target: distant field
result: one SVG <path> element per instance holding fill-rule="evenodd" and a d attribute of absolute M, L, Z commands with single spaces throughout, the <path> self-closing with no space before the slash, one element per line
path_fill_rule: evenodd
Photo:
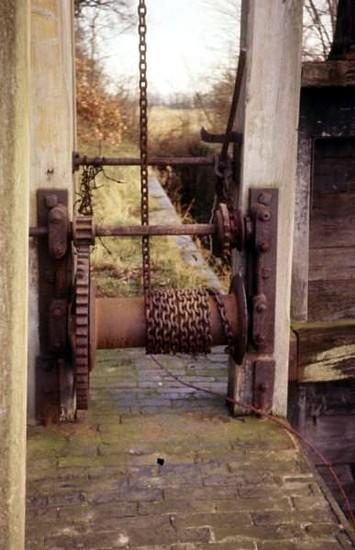
<path fill-rule="evenodd" d="M 171 134 L 175 129 L 177 134 L 180 134 L 183 129 L 191 135 L 198 135 L 200 130 L 201 126 L 209 126 L 209 121 L 208 112 L 206 113 L 200 109 L 194 108 L 189 108 L 185 109 L 179 108 L 173 108 L 165 106 L 154 106 L 149 111 L 149 129 L 152 136 L 163 136 L 163 134 Z"/>

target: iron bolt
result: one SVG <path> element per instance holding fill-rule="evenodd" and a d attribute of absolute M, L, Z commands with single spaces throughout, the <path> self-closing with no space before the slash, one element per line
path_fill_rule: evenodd
<path fill-rule="evenodd" d="M 256 305 L 256 311 L 259 313 L 261 313 L 267 310 L 267 307 L 265 303 L 260 303 Z"/>
<path fill-rule="evenodd" d="M 272 197 L 270 193 L 265 192 L 261 192 L 258 197 L 258 201 L 260 204 L 269 205 L 271 202 Z"/>
<path fill-rule="evenodd" d="M 53 194 L 47 194 L 45 198 L 46 204 L 49 209 L 55 207 L 58 203 L 58 199 L 57 195 Z"/>
<path fill-rule="evenodd" d="M 268 241 L 264 240 L 260 242 L 258 247 L 261 252 L 266 252 L 268 251 L 270 247 L 270 243 Z"/>
<path fill-rule="evenodd" d="M 63 309 L 57 306 L 57 308 L 56 306 L 52 312 L 53 317 L 57 317 L 58 318 L 62 316 L 63 314 Z"/>
<path fill-rule="evenodd" d="M 259 333 L 258 333 L 254 335 L 254 340 L 257 345 L 260 345 L 264 343 L 265 341 L 265 336 Z"/>
<path fill-rule="evenodd" d="M 259 216 L 258 216 L 261 221 L 269 221 L 271 219 L 271 215 L 269 211 L 265 210 L 261 210 L 263 211 L 259 212 Z"/>
<path fill-rule="evenodd" d="M 61 212 L 56 209 L 51 214 L 51 218 L 50 218 L 52 222 L 59 222 L 61 221 L 63 217 Z"/>
<path fill-rule="evenodd" d="M 265 281 L 265 279 L 269 279 L 271 275 L 271 269 L 269 268 L 263 268 L 262 271 L 262 277 Z"/>

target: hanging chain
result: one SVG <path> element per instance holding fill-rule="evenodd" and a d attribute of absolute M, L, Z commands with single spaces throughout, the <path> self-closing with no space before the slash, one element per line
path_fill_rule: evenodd
<path fill-rule="evenodd" d="M 79 190 L 78 193 L 79 197 L 76 203 L 78 205 L 77 208 L 78 213 L 82 215 L 93 216 L 93 197 L 94 191 L 98 189 L 96 182 L 96 177 L 99 173 L 103 171 L 102 167 L 98 167 L 86 165 L 84 165 L 82 171 L 80 178 Z"/>
<path fill-rule="evenodd" d="M 147 353 L 175 353 L 179 351 L 187 353 L 209 353 L 212 341 L 208 295 L 212 294 L 216 301 L 228 342 L 231 343 L 231 329 L 226 316 L 223 303 L 218 294 L 204 289 L 174 290 L 151 290 L 150 255 L 150 245 L 149 236 L 142 236 L 143 284 L 147 332 L 146 337 L 146 345 Z M 140 126 L 140 169 L 141 191 L 141 222 L 143 226 L 149 226 L 149 197 L 148 174 L 148 111 L 147 82 L 147 47 L 146 40 L 147 26 L 146 21 L 147 11 L 145 0 L 139 0 L 138 9 L 139 57 L 139 88 Z"/>
<path fill-rule="evenodd" d="M 147 112 L 148 108 L 147 89 L 147 66 L 146 55 L 147 51 L 146 38 L 147 27 L 146 22 L 147 8 L 146 10 L 145 0 L 139 0 L 138 10 L 139 54 L 139 89 L 140 95 L 139 99 L 140 113 L 140 166 L 141 188 L 141 221 L 143 226 L 149 225 L 149 200 L 148 177 L 148 117 Z M 143 286 L 146 308 L 146 315 L 149 315 L 150 274 L 150 249 L 149 236 L 142 236 L 142 243 L 143 271 Z"/>

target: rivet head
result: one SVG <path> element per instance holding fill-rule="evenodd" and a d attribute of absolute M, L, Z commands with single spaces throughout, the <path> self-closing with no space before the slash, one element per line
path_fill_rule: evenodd
<path fill-rule="evenodd" d="M 58 204 L 58 199 L 57 195 L 53 194 L 49 194 L 45 196 L 45 201 L 48 208 L 52 208 Z"/>
<path fill-rule="evenodd" d="M 256 311 L 259 313 L 261 313 L 267 310 L 267 307 L 265 303 L 258 303 L 256 307 Z"/>
<path fill-rule="evenodd" d="M 267 210 L 262 210 L 259 214 L 258 216 L 260 220 L 266 222 L 266 221 L 270 221 L 271 217 L 271 213 Z"/>
<path fill-rule="evenodd" d="M 271 193 L 265 192 L 263 192 L 258 195 L 258 202 L 261 204 L 268 205 L 271 203 L 272 197 Z"/>
<path fill-rule="evenodd" d="M 263 344 L 265 341 L 265 336 L 261 334 L 258 333 L 254 335 L 254 340 L 257 345 Z"/>

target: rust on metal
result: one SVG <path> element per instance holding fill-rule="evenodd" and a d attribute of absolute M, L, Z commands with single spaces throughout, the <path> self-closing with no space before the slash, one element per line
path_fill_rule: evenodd
<path fill-rule="evenodd" d="M 253 344 L 259 352 L 272 353 L 274 348 L 275 303 L 276 297 L 276 267 L 277 233 L 278 189 L 251 189 L 250 196 L 251 215 L 253 222 L 253 233 L 249 247 L 252 273 L 250 275 L 252 279 L 249 290 L 252 313 L 252 336 Z"/>
<path fill-rule="evenodd" d="M 77 408 L 86 410 L 88 408 L 89 390 L 90 356 L 90 338 L 91 334 L 90 327 L 90 254 L 89 245 L 77 247 L 77 266 L 75 282 L 75 311 L 74 334 L 75 349 L 74 356 L 74 371 Z"/>
<path fill-rule="evenodd" d="M 69 223 L 67 207 L 62 204 L 57 204 L 50 208 L 48 214 L 48 244 L 49 254 L 56 259 L 60 259 L 64 257 L 67 252 L 68 246 L 68 237 Z"/>
<path fill-rule="evenodd" d="M 144 300 L 141 296 L 132 298 L 96 298 L 96 337 L 98 349 L 105 349 L 135 347 L 145 347 L 147 342 L 146 339 L 146 321 L 144 311 Z M 211 346 L 220 345 L 228 345 L 227 341 L 225 331 L 215 299 L 209 295 L 208 302 L 210 323 L 211 341 Z M 231 293 L 232 294 L 222 295 L 223 304 L 230 324 L 234 340 L 236 341 L 240 338 L 239 331 L 243 323 L 238 309 L 237 298 L 235 294 Z"/>
<path fill-rule="evenodd" d="M 213 224 L 177 224 L 151 225 L 147 226 L 139 225 L 93 225 L 92 230 L 88 225 L 87 230 L 87 239 L 92 241 L 92 236 L 103 237 L 138 237 L 146 235 L 153 236 L 173 236 L 180 235 L 203 236 L 214 235 L 217 231 L 217 227 Z M 29 233 L 30 237 L 43 237 L 48 235 L 48 227 L 31 227 Z M 74 217 L 73 228 L 68 227 L 69 236 L 73 235 L 74 243 L 75 241 L 77 219 L 82 217 Z M 83 216 L 84 219 L 88 217 Z"/>
<path fill-rule="evenodd" d="M 94 245 L 95 243 L 95 226 L 93 217 L 90 215 L 84 215 L 80 216 L 78 215 L 73 218 L 72 229 L 72 234 L 74 243 L 76 247 Z"/>
<path fill-rule="evenodd" d="M 204 127 L 201 127 L 200 134 L 201 140 L 207 143 L 224 143 L 226 140 L 230 143 L 242 143 L 243 136 L 240 132 L 232 131 L 228 134 L 216 134 L 208 132 Z"/>
<path fill-rule="evenodd" d="M 204 288 L 179 290 L 171 289 L 156 289 L 151 292 L 151 316 L 148 320 L 146 349 L 148 353 L 156 354 L 161 353 L 210 353 L 211 339 L 208 294 Z"/>
<path fill-rule="evenodd" d="M 151 236 L 167 236 L 182 235 L 203 236 L 216 234 L 216 227 L 212 224 L 173 224 L 167 225 L 140 225 L 122 226 L 96 225 L 95 230 L 95 235 L 102 237 L 115 236 L 126 237 L 150 235 Z"/>
<path fill-rule="evenodd" d="M 67 244 L 68 236 L 67 214 L 65 212 L 68 202 L 68 194 L 66 190 L 41 189 L 37 193 L 37 220 L 39 228 L 46 227 L 47 238 L 40 239 L 38 243 L 39 289 L 39 322 L 40 354 L 37 359 L 36 376 L 36 416 L 38 420 L 44 423 L 59 421 L 60 407 L 59 374 L 58 363 L 59 359 L 69 357 L 69 344 L 67 336 L 69 297 L 71 289 L 72 275 L 72 263 L 70 248 Z"/>
<path fill-rule="evenodd" d="M 57 353 L 64 353 L 67 349 L 68 341 L 67 337 L 68 333 L 67 325 L 68 313 L 68 299 L 56 299 L 51 300 L 49 311 L 49 347 L 52 352 Z"/>
<path fill-rule="evenodd" d="M 238 330 L 236 339 L 234 345 L 231 350 L 231 355 L 236 364 L 241 365 L 246 354 L 248 345 L 249 323 L 249 316 L 245 284 L 241 274 L 237 273 L 232 279 L 229 291 L 229 295 L 234 295 L 236 302 L 236 309 L 238 312 Z"/>
<path fill-rule="evenodd" d="M 140 158 L 132 157 L 91 157 L 78 153 L 74 153 L 73 158 L 73 163 L 74 171 L 78 170 L 80 166 L 92 166 L 96 167 L 113 166 L 140 166 L 141 162 Z M 215 161 L 213 156 L 198 156 L 194 157 L 190 156 L 183 156 L 179 157 L 173 156 L 152 156 L 147 159 L 148 166 L 155 166 L 159 167 L 172 166 L 214 166 Z"/>
<path fill-rule="evenodd" d="M 275 372 L 275 361 L 271 360 L 258 360 L 254 362 L 254 365 L 253 396 L 254 395 L 253 406 L 267 412 L 271 411 L 273 403 L 274 384 Z"/>

